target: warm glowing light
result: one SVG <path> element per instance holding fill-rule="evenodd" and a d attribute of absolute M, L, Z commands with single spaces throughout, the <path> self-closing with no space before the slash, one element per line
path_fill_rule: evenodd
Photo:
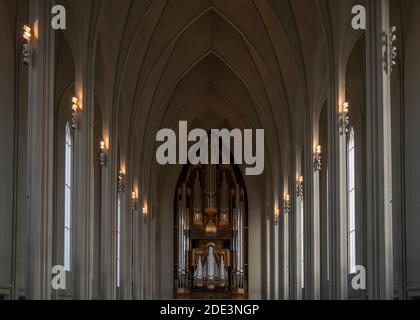
<path fill-rule="evenodd" d="M 316 148 L 316 152 L 319 156 L 322 152 L 322 148 L 319 144 Z"/>
<path fill-rule="evenodd" d="M 299 177 L 299 182 L 302 183 L 303 183 L 304 179 L 304 177 L 302 176 Z"/>
<path fill-rule="evenodd" d="M 280 216 L 280 210 L 281 209 L 277 208 L 275 213 L 277 218 L 278 217 Z"/>
<path fill-rule="evenodd" d="M 136 200 L 137 199 L 137 195 L 135 191 L 133 191 L 132 194 L 131 198 L 133 199 L 131 200 Z"/>
<path fill-rule="evenodd" d="M 72 100 L 72 109 L 73 111 L 77 111 L 78 107 L 78 99 L 75 97 L 73 97 Z"/>
<path fill-rule="evenodd" d="M 285 201 L 289 202 L 290 200 L 290 196 L 288 193 L 285 197 Z"/>
<path fill-rule="evenodd" d="M 106 142 L 102 141 L 100 143 L 100 150 L 103 150 L 101 151 L 105 150 L 105 143 Z"/>
<path fill-rule="evenodd" d="M 343 113 L 346 113 L 346 115 L 349 111 L 349 103 L 347 102 L 346 101 L 343 105 Z"/>
<path fill-rule="evenodd" d="M 124 163 L 121 164 L 120 173 L 123 175 L 127 174 L 126 173 L 126 168 Z"/>
<path fill-rule="evenodd" d="M 148 211 L 147 206 L 144 206 L 143 209 L 143 215 L 147 215 Z"/>
<path fill-rule="evenodd" d="M 23 37 L 27 42 L 31 42 L 30 41 L 32 37 L 32 32 L 31 34 L 32 29 L 28 25 L 24 25 L 23 30 Z"/>

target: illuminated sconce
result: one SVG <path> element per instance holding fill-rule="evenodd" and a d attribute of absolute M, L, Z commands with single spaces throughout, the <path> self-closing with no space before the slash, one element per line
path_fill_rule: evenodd
<path fill-rule="evenodd" d="M 274 216 L 274 222 L 275 226 L 278 226 L 280 218 L 280 210 L 278 207 L 275 211 Z"/>
<path fill-rule="evenodd" d="M 343 108 L 340 114 L 340 133 L 341 135 L 348 134 L 349 132 L 350 117 L 349 116 L 349 104 L 350 103 L 346 102 L 343 104 Z"/>
<path fill-rule="evenodd" d="M 132 211 L 136 211 L 137 209 L 137 193 L 134 191 L 132 191 L 131 198 L 131 207 Z"/>
<path fill-rule="evenodd" d="M 301 176 L 298 178 L 296 192 L 297 190 L 297 197 L 303 197 L 304 195 L 304 178 L 305 177 Z"/>
<path fill-rule="evenodd" d="M 32 57 L 32 47 L 31 43 L 32 35 L 32 30 L 30 26 L 26 25 L 24 25 L 23 30 L 23 34 L 24 44 L 23 42 L 22 60 L 25 65 L 29 65 L 31 63 Z"/>
<path fill-rule="evenodd" d="M 316 150 L 314 158 L 314 170 L 317 171 L 321 171 L 322 169 L 322 148 L 319 144 L 316 148 Z"/>
<path fill-rule="evenodd" d="M 284 199 L 284 203 L 283 208 L 284 214 L 286 215 L 290 214 L 290 207 L 291 209 L 290 202 L 290 196 L 291 195 L 287 194 Z"/>
<path fill-rule="evenodd" d="M 77 130 L 79 125 L 78 122 L 78 110 L 79 112 L 78 99 L 75 97 L 73 97 L 72 100 L 72 128 L 73 130 Z"/>
<path fill-rule="evenodd" d="M 397 65 L 397 58 L 398 54 L 397 52 L 397 48 L 395 45 L 395 43 L 397 39 L 397 34 L 396 36 L 397 29 L 395 26 L 391 26 L 389 34 L 388 32 L 387 40 L 388 60 L 387 65 L 388 63 L 388 73 L 391 74 L 393 70 Z"/>
<path fill-rule="evenodd" d="M 145 225 L 147 221 L 146 218 L 147 220 L 148 211 L 147 206 L 144 206 L 142 210 L 144 221 Z"/>
<path fill-rule="evenodd" d="M 122 193 L 124 190 L 124 179 L 125 175 L 123 171 L 124 170 L 119 170 L 117 180 L 118 193 Z"/>
<path fill-rule="evenodd" d="M 100 143 L 99 149 L 100 147 L 99 161 L 100 159 L 100 164 L 103 168 L 106 164 L 106 158 L 105 143 L 106 142 L 102 141 Z"/>

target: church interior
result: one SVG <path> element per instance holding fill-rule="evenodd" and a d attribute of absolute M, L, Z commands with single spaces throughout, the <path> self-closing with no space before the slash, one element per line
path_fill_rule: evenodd
<path fill-rule="evenodd" d="M 420 177 L 420 0 L 4 0 L 0 2 L 0 300 L 138 300 L 195 299 L 282 300 L 420 300 L 420 198 L 418 194 Z M 177 130 L 180 121 L 187 121 L 189 129 L 264 129 L 264 173 L 247 176 L 244 163 L 160 165 L 156 160 L 156 133 L 163 128 Z M 64 27 L 54 28 L 59 13 Z M 53 283 L 62 270 L 58 289 Z"/>

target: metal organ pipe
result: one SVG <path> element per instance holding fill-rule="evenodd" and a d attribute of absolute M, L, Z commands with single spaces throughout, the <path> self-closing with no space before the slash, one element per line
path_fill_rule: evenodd
<path fill-rule="evenodd" d="M 216 177 L 217 173 L 215 165 L 207 165 L 206 168 L 206 208 L 209 209 L 215 209 L 216 207 L 216 190 L 217 184 Z"/>
<path fill-rule="evenodd" d="M 194 187 L 194 202 L 193 206 L 194 210 L 193 223 L 195 225 L 202 226 L 203 224 L 203 213 L 202 209 L 201 190 L 201 186 L 199 178 L 199 170 L 197 170 L 196 173 Z"/>
<path fill-rule="evenodd" d="M 229 224 L 229 202 L 228 187 L 228 183 L 225 170 L 224 172 L 223 170 L 223 175 L 221 187 L 220 192 L 220 206 L 219 225 L 224 226 L 228 226 Z"/>
<path fill-rule="evenodd" d="M 241 198 L 240 203 L 240 254 L 241 260 L 240 258 L 241 274 L 241 283 L 240 287 L 243 288 L 244 288 L 244 249 L 245 245 L 244 240 L 244 213 L 243 215 L 244 209 L 243 205 L 243 201 Z"/>
<path fill-rule="evenodd" d="M 182 254 L 181 258 L 182 264 L 181 263 L 182 270 L 183 282 L 183 286 L 185 286 L 185 264 L 186 244 L 185 238 L 186 222 L 186 185 L 185 182 L 182 186 L 182 197 L 181 224 L 181 229 L 182 249 Z"/>
<path fill-rule="evenodd" d="M 182 286 L 182 249 L 183 251 L 182 244 L 182 201 L 181 194 L 179 194 L 178 199 L 178 287 L 181 288 Z"/>
<path fill-rule="evenodd" d="M 240 248 L 240 231 L 241 233 L 240 226 L 240 207 L 239 209 L 240 193 L 239 195 L 240 189 L 238 184 L 236 187 L 235 197 L 236 195 L 235 201 L 236 221 L 236 251 L 236 262 L 237 260 L 236 269 L 236 278 L 237 276 L 236 285 L 238 287 L 240 287 L 240 271 L 241 267 L 240 265 L 241 261 Z"/>
<path fill-rule="evenodd" d="M 239 227 L 238 225 L 239 231 L 239 267 L 240 277 L 239 286 L 241 289 L 242 285 L 243 263 L 243 256 L 242 252 L 243 244 L 242 237 L 243 239 L 243 232 L 242 225 L 243 227 L 242 215 L 241 204 L 240 199 L 241 197 L 239 185 L 238 186 L 238 212 Z"/>

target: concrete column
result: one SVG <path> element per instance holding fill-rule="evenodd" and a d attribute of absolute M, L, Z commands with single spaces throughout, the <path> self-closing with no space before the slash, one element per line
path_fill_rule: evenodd
<path fill-rule="evenodd" d="M 291 246 L 292 250 L 291 257 L 292 277 L 291 290 L 292 295 L 292 299 L 297 300 L 302 300 L 303 296 L 302 283 L 304 276 L 302 272 L 302 265 L 301 261 L 302 247 L 304 245 L 301 240 L 301 228 L 303 213 L 301 209 L 301 205 L 304 200 L 302 197 L 299 197 L 296 191 L 297 177 L 300 176 L 303 169 L 301 167 L 301 152 L 295 157 L 295 169 L 293 176 L 294 179 L 293 184 L 291 196 L 293 200 L 292 199 L 292 204 L 291 235 Z"/>
<path fill-rule="evenodd" d="M 270 259 L 270 286 L 270 299 L 275 301 L 276 297 L 277 286 L 276 279 L 277 279 L 276 274 L 276 242 L 277 228 L 274 224 L 274 207 L 272 204 L 270 207 L 270 219 L 269 223 L 270 231 L 270 249 L 269 253 Z"/>
<path fill-rule="evenodd" d="M 134 275 L 133 273 L 134 287 L 134 299 L 137 300 L 143 299 L 143 282 L 144 276 L 142 272 L 143 270 L 142 266 L 143 256 L 142 257 L 143 251 L 143 230 L 142 226 L 143 224 L 143 220 L 140 214 L 140 203 L 138 203 L 138 210 L 133 213 L 133 221 L 134 225 L 133 232 L 133 269 Z"/>
<path fill-rule="evenodd" d="M 294 157 L 292 157 L 291 166 L 290 182 L 289 185 L 291 205 L 289 219 L 288 218 L 289 239 L 289 243 L 290 247 L 289 252 L 289 265 L 290 281 L 289 285 L 290 291 L 290 299 L 295 300 L 301 299 L 300 271 L 300 261 L 299 257 L 300 253 L 297 241 L 298 239 L 298 231 L 297 206 L 298 203 L 296 193 L 296 173 L 298 168 L 300 171 L 300 164 L 297 168 L 296 165 L 299 161 L 295 161 Z"/>
<path fill-rule="evenodd" d="M 330 192 L 329 202 L 330 214 L 330 256 L 331 284 L 332 298 L 338 300 L 343 300 L 347 299 L 348 291 L 347 239 L 347 185 L 346 162 L 346 134 L 340 134 L 339 123 L 339 114 L 345 101 L 345 64 L 340 62 L 334 61 L 330 70 L 330 80 L 328 106 L 328 147 L 329 163 L 328 188 Z"/>
<path fill-rule="evenodd" d="M 132 174 L 130 166 L 126 164 L 127 171 L 124 180 L 124 187 L 121 199 L 122 200 L 121 205 L 122 205 L 121 212 L 121 277 L 122 299 L 128 300 L 133 299 L 133 292 L 132 288 L 133 278 L 132 250 L 133 240 L 133 223 L 131 205 L 131 194 L 132 190 L 131 183 L 129 180 Z"/>
<path fill-rule="evenodd" d="M 310 292 L 310 299 L 315 300 L 319 300 L 321 297 L 321 245 L 320 237 L 321 239 L 320 228 L 320 172 L 312 170 L 313 174 L 312 193 L 312 197 L 313 209 L 309 218 L 310 221 L 309 226 L 310 228 L 309 233 L 310 239 L 309 243 L 310 249 L 310 285 L 311 283 Z M 311 164 L 313 165 L 313 157 L 309 159 Z"/>
<path fill-rule="evenodd" d="M 93 86 L 94 76 L 94 72 L 93 53 L 88 49 L 81 52 L 79 60 L 75 61 L 75 94 L 81 102 L 80 122 L 79 129 L 74 132 L 74 166 L 73 221 L 74 225 L 73 236 L 74 275 L 75 283 L 75 299 L 88 300 L 93 299 L 94 246 L 95 218 L 95 167 L 99 162 L 99 145 L 95 142 L 94 125 L 94 117 L 95 103 Z M 101 215 L 106 207 L 104 204 L 107 197 L 105 192 L 107 183 L 106 166 L 102 170 L 102 194 Z M 107 234 L 106 230 L 102 230 L 101 235 Z M 89 39 L 90 43 L 95 41 Z M 104 256 L 102 251 L 100 256 Z M 100 270 L 104 270 L 102 265 Z"/>
<path fill-rule="evenodd" d="M 26 290 L 28 299 L 51 299 L 51 277 L 53 245 L 53 209 L 54 181 L 53 176 L 54 160 L 54 33 L 50 26 L 50 0 L 30 0 L 30 23 L 33 29 L 33 59 L 29 69 L 28 114 L 28 179 L 26 218 L 26 244 L 27 248 L 26 273 Z"/>
<path fill-rule="evenodd" d="M 391 120 L 391 103 L 390 80 L 391 75 L 386 63 L 388 51 L 384 43 L 384 35 L 389 33 L 389 0 L 372 0 L 367 2 L 368 21 L 366 35 L 366 63 L 367 67 L 366 74 L 367 78 L 366 131 L 366 174 L 367 244 L 367 286 L 369 299 L 393 299 L 393 278 L 392 187 Z"/>
<path fill-rule="evenodd" d="M 273 234 L 274 238 L 274 243 L 273 247 L 274 251 L 274 278 L 273 278 L 275 285 L 273 298 L 276 300 L 280 300 L 280 246 L 280 222 L 279 220 L 278 225 L 274 226 L 274 230 Z"/>
<path fill-rule="evenodd" d="M 286 214 L 284 210 L 284 195 L 288 193 L 288 191 L 284 191 L 282 200 L 280 201 L 280 205 L 281 212 L 279 224 L 279 263 L 280 267 L 279 274 L 279 288 L 280 292 L 278 297 L 283 300 L 289 300 L 290 298 L 289 294 L 290 290 L 289 285 L 289 254 L 290 250 L 289 235 L 289 218 L 290 214 Z M 290 190 L 286 181 L 284 190 Z"/>
<path fill-rule="evenodd" d="M 316 147 L 315 137 L 317 141 L 318 130 L 311 119 L 307 133 L 305 145 L 305 161 L 304 176 L 305 182 L 304 209 L 305 241 L 304 239 L 305 247 L 305 299 L 310 300 L 320 300 L 320 221 L 319 198 L 319 172 L 314 170 L 314 155 Z"/>

